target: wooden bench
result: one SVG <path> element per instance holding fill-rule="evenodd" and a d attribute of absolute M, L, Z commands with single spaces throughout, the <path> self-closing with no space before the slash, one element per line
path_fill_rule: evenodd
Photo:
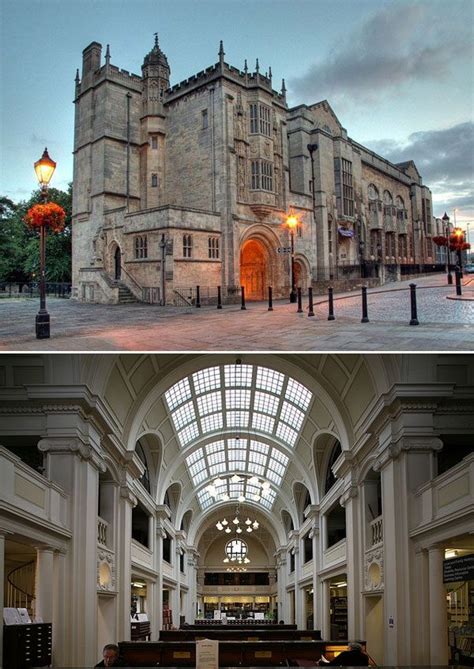
<path fill-rule="evenodd" d="M 254 641 L 230 641 L 226 640 L 219 643 L 219 667 L 252 667 L 303 666 L 298 663 L 315 665 L 323 653 L 328 660 L 333 658 L 337 652 L 347 649 L 347 641 L 324 641 L 318 640 L 306 641 L 298 640 L 294 641 L 286 640 Z M 195 641 L 160 641 L 158 642 L 119 642 L 121 656 L 132 666 L 196 667 L 196 646 Z M 366 642 L 361 642 L 364 647 Z"/>

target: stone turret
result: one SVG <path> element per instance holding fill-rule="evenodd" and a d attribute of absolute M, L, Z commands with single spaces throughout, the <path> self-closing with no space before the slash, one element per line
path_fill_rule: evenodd
<path fill-rule="evenodd" d="M 155 32 L 155 44 L 151 51 L 146 55 L 142 66 L 143 88 L 143 115 L 161 113 L 163 104 L 165 91 L 169 88 L 170 68 L 166 56 L 160 49 L 158 39 L 158 34 Z"/>

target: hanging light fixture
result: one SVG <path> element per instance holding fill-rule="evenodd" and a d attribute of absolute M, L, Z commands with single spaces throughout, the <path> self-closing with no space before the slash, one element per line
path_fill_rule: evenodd
<path fill-rule="evenodd" d="M 209 495 L 217 501 L 230 501 L 229 490 L 230 484 L 236 486 L 241 483 L 241 490 L 233 488 L 233 492 L 238 495 L 237 498 L 240 503 L 246 502 L 246 495 L 254 501 L 259 501 L 261 497 L 270 494 L 271 486 L 270 481 L 262 481 L 255 475 L 248 477 L 235 473 L 224 478 L 217 477 L 210 483 L 205 488 Z M 257 491 L 253 490 L 251 492 L 247 490 L 247 485 L 261 490 Z"/>

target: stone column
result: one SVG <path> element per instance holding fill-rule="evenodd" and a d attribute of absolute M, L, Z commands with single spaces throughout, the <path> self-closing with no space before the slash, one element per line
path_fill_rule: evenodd
<path fill-rule="evenodd" d="M 158 573 L 157 580 L 157 595 L 156 599 L 158 631 L 162 630 L 163 622 L 163 572 L 162 568 L 163 558 L 163 540 L 166 536 L 164 522 L 169 516 L 169 511 L 165 505 L 158 507 L 156 514 L 156 539 L 155 548 L 156 558 L 156 569 Z"/>
<path fill-rule="evenodd" d="M 198 554 L 194 547 L 190 546 L 186 546 L 188 573 L 188 582 L 189 588 L 187 598 L 187 603 L 185 615 L 187 624 L 193 624 L 198 612 L 197 599 L 197 568 Z"/>
<path fill-rule="evenodd" d="M 295 595 L 295 622 L 298 629 L 305 629 L 305 625 L 303 625 L 304 611 L 304 605 L 305 605 L 303 592 L 299 585 L 299 581 L 301 574 L 300 560 L 301 556 L 299 544 L 299 540 L 298 538 L 294 549 L 295 567 L 294 575 Z"/>
<path fill-rule="evenodd" d="M 53 666 L 66 666 L 69 661 L 67 648 L 65 618 L 65 612 L 67 608 L 68 596 L 66 585 L 66 556 L 67 554 L 65 550 L 55 550 L 53 558 L 53 607 L 52 630 L 52 637 L 53 655 L 52 660 Z"/>
<path fill-rule="evenodd" d="M 360 543 L 361 530 L 359 522 L 357 491 L 357 486 L 351 485 L 340 498 L 340 504 L 345 508 L 346 516 L 346 550 L 347 572 L 347 599 L 348 621 L 348 639 L 360 638 L 360 611 L 361 585 L 360 580 L 361 566 L 360 562 L 363 557 L 362 547 Z"/>
<path fill-rule="evenodd" d="M 447 622 L 446 599 L 446 591 L 443 582 L 443 569 L 444 549 L 434 546 L 429 549 L 428 555 L 429 557 L 429 574 L 430 636 L 430 665 L 448 665 L 448 637 Z"/>
<path fill-rule="evenodd" d="M 48 547 L 36 547 L 37 554 L 35 586 L 36 609 L 36 616 L 42 619 L 44 623 L 53 623 L 53 594 L 54 590 L 53 575 L 53 562 L 54 552 L 52 548 Z"/>
<path fill-rule="evenodd" d="M 0 669 L 3 667 L 3 609 L 5 598 L 4 588 L 5 578 L 5 539 L 6 533 L 0 530 L 0 599 L 2 615 L 2 620 L 0 626 Z"/>
<path fill-rule="evenodd" d="M 312 573 L 313 595 L 313 630 L 321 629 L 320 610 L 320 597 L 318 600 L 318 575 L 320 568 L 320 546 L 319 517 L 319 509 L 310 508 L 308 515 L 312 520 L 312 524 L 309 536 L 312 541 L 313 565 Z"/>
<path fill-rule="evenodd" d="M 130 550 L 132 531 L 132 510 L 137 504 L 137 500 L 132 492 L 129 484 L 123 483 L 120 487 L 120 495 L 118 501 L 118 512 L 117 531 L 116 552 L 115 556 L 117 573 L 117 583 L 116 588 L 118 592 L 118 625 L 117 632 L 120 640 L 130 640 L 131 629 L 130 620 L 131 596 L 131 548 Z"/>
<path fill-rule="evenodd" d="M 83 429 L 82 437 L 72 438 L 50 437 L 41 440 L 38 445 L 39 450 L 47 453 L 46 464 L 47 474 L 50 479 L 58 483 L 69 495 L 69 515 L 73 540 L 70 551 L 66 554 L 65 587 L 67 595 L 64 614 L 68 658 L 67 663 L 71 666 L 93 666 L 97 659 L 97 537 L 98 483 L 99 470 L 105 471 L 99 448 L 99 437 L 88 423 Z M 48 565 L 52 558 L 44 557 Z M 52 610 L 48 602 L 47 611 Z M 43 592 L 43 601 L 47 594 Z"/>

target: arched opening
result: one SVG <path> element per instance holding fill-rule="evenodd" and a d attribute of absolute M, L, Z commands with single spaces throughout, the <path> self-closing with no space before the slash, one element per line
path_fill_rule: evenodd
<path fill-rule="evenodd" d="M 268 253 L 264 245 L 259 240 L 251 239 L 244 243 L 241 250 L 240 265 L 240 281 L 245 290 L 246 299 L 253 300 L 261 300 L 265 299 L 266 288 L 269 283 L 269 264 Z"/>
<path fill-rule="evenodd" d="M 117 246 L 115 250 L 114 257 L 114 276 L 115 280 L 120 280 L 121 278 L 121 252 L 119 247 Z"/>
<path fill-rule="evenodd" d="M 295 286 L 301 288 L 302 292 L 306 294 L 309 284 L 310 286 L 310 281 L 307 268 L 303 260 L 295 259 L 294 264 L 295 282 Z"/>

